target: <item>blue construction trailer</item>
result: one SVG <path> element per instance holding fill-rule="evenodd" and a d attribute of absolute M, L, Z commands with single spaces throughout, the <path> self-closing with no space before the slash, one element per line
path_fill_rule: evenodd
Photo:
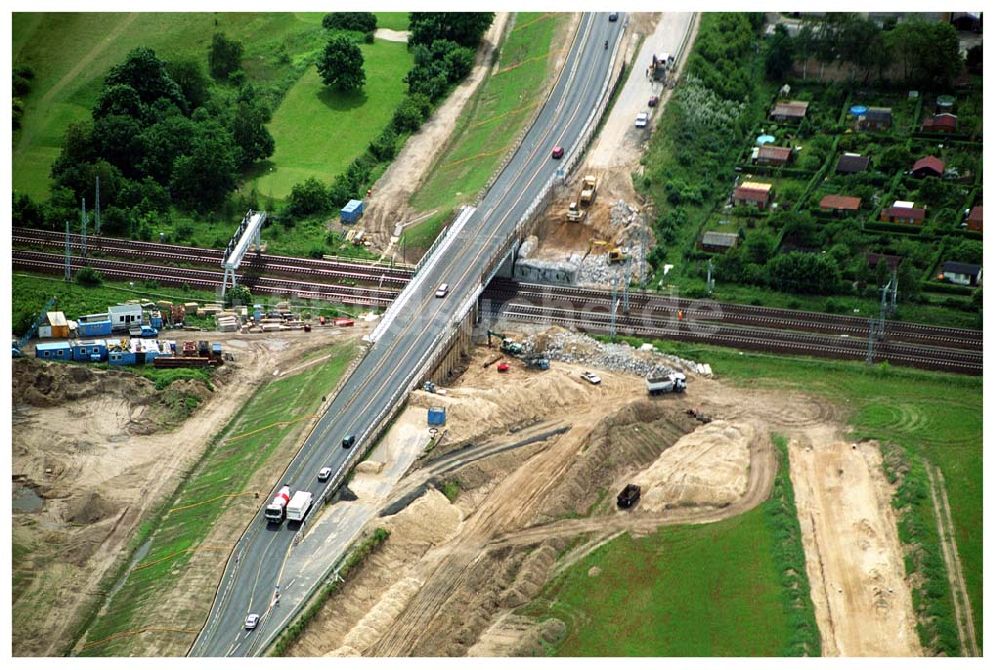
<path fill-rule="evenodd" d="M 351 199 L 340 211 L 340 216 L 342 223 L 348 224 L 352 224 L 358 221 L 362 216 L 364 209 L 364 203 L 360 200 Z"/>
<path fill-rule="evenodd" d="M 73 349 L 69 341 L 56 341 L 52 342 L 40 342 L 35 347 L 35 352 L 36 358 L 51 360 L 72 360 L 73 356 Z"/>

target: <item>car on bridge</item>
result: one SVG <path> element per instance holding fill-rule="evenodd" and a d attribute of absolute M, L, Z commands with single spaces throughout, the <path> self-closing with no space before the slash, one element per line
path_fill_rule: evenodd
<path fill-rule="evenodd" d="M 617 12 L 611 12 L 608 18 L 609 22 L 615 22 L 617 21 L 619 17 L 619 13 Z"/>
<path fill-rule="evenodd" d="M 318 481 L 327 481 L 330 477 L 332 473 L 332 467 L 323 467 L 318 474 Z"/>
<path fill-rule="evenodd" d="M 259 622 L 260 617 L 257 613 L 252 613 L 247 616 L 245 623 L 245 630 L 252 630 L 256 628 Z"/>
<path fill-rule="evenodd" d="M 435 293 L 435 298 L 442 298 L 446 296 L 449 290 L 449 285 L 446 283 L 442 283 L 437 289 Z"/>
<path fill-rule="evenodd" d="M 356 440 L 356 437 L 353 433 L 344 437 L 342 441 L 342 448 L 349 448 L 353 446 Z"/>
<path fill-rule="evenodd" d="M 561 159 L 564 155 L 564 148 L 561 146 L 554 146 L 552 153 L 552 159 Z"/>

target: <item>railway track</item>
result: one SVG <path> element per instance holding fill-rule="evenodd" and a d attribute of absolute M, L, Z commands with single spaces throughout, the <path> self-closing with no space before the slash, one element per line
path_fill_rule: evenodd
<path fill-rule="evenodd" d="M 338 302 L 349 305 L 384 308 L 390 304 L 399 291 L 393 289 L 334 285 L 270 277 L 251 277 L 246 284 L 254 293 Z M 195 288 L 216 290 L 222 283 L 222 270 L 217 271 L 169 266 L 161 266 L 106 259 L 71 257 L 70 267 L 73 272 L 85 266 L 93 267 L 109 278 L 131 281 L 156 281 L 161 284 L 178 286 L 185 285 Z M 61 275 L 64 271 L 64 259 L 62 255 L 35 251 L 13 250 L 12 255 L 12 264 L 15 269 Z"/>
<path fill-rule="evenodd" d="M 693 327 L 667 319 L 655 319 L 620 314 L 615 316 L 614 327 L 617 334 L 676 340 L 787 354 L 798 354 L 850 360 L 865 360 L 867 355 L 867 339 L 761 328 L 750 326 L 730 326 L 722 324 L 703 324 Z M 982 353 L 978 352 L 883 341 L 875 344 L 873 361 L 887 361 L 893 364 L 976 375 L 982 374 Z M 575 310 L 512 302 L 490 306 L 493 316 L 523 322 L 559 325 L 584 332 L 610 334 L 612 325 L 610 312 L 589 312 L 583 315 Z"/>
<path fill-rule="evenodd" d="M 629 294 L 629 311 L 624 313 L 621 296 L 614 324 L 617 333 L 704 343 L 758 350 L 860 360 L 867 358 L 869 327 L 868 318 L 669 297 L 638 292 Z M 320 300 L 378 308 L 388 307 L 412 274 L 406 269 L 263 254 L 247 258 L 240 281 L 259 294 Z M 524 283 L 500 279 L 493 281 L 483 293 L 484 307 L 500 316 L 528 322 L 547 322 L 594 333 L 611 333 L 611 295 L 603 290 Z M 222 283 L 222 269 L 201 269 L 190 265 L 221 267 L 222 252 L 185 246 L 104 238 L 89 238 L 88 247 L 103 254 L 146 258 L 171 265 L 156 265 L 104 258 L 70 258 L 73 272 L 87 264 L 111 278 L 215 289 Z M 982 375 L 982 332 L 897 321 L 886 321 L 884 335 L 873 344 L 873 360 L 909 366 Z M 19 249 L 12 251 L 14 268 L 60 275 L 64 273 L 63 254 Z M 14 243 L 62 248 L 65 236 L 56 232 L 18 229 L 13 234 Z M 71 236 L 71 247 L 82 248 L 81 235 Z"/>
<path fill-rule="evenodd" d="M 747 305 L 694 300 L 631 291 L 629 295 L 629 313 L 656 318 L 666 314 L 676 317 L 680 310 L 688 321 L 749 325 L 768 328 L 853 336 L 867 338 L 869 330 L 869 318 Z M 516 299 L 534 304 L 558 306 L 567 303 L 579 309 L 593 310 L 600 307 L 610 312 L 611 300 L 610 292 L 593 289 L 500 281 L 493 281 L 484 294 L 485 298 L 502 301 Z M 933 326 L 908 322 L 887 320 L 884 339 L 949 348 L 965 349 L 982 351 L 982 331 Z"/>
<path fill-rule="evenodd" d="M 250 254 L 246 256 L 242 265 L 244 272 L 254 274 L 274 274 L 350 281 L 404 287 L 413 274 L 408 268 L 389 267 L 361 262 L 353 263 L 320 259 L 299 258 L 269 254 Z M 87 251 L 92 255 L 150 259 L 163 263 L 175 263 L 183 265 L 221 267 L 224 251 L 161 243 L 135 241 L 116 238 L 88 236 Z M 63 249 L 65 245 L 65 234 L 52 231 L 16 228 L 12 234 L 12 244 L 17 245 L 30 245 Z M 83 251 L 83 240 L 81 234 L 70 234 L 70 251 Z"/>

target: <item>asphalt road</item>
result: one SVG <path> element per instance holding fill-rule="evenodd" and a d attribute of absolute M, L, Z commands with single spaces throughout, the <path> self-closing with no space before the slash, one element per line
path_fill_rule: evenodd
<path fill-rule="evenodd" d="M 412 386 L 414 370 L 429 347 L 454 318 L 478 280 L 486 262 L 508 242 L 515 225 L 560 164 L 551 155 L 553 146 L 561 145 L 569 156 L 600 96 L 612 54 L 602 46 L 606 39 L 613 45 L 626 15 L 622 15 L 617 23 L 608 22 L 608 14 L 585 14 L 564 67 L 552 93 L 517 152 L 440 262 L 423 270 L 433 273 L 399 314 L 391 327 L 373 346 L 338 394 L 286 471 L 262 503 L 258 517 L 245 532 L 227 566 L 206 625 L 189 653 L 196 656 L 250 656 L 260 654 L 271 633 L 284 624 L 295 603 L 277 601 L 284 569 L 298 527 L 298 523 L 267 524 L 262 516 L 263 508 L 283 482 L 289 483 L 293 491 L 310 490 L 316 497 L 326 486 L 316 479 L 322 466 L 340 467 L 356 451 L 368 450 L 370 440 L 360 440 L 350 449 L 341 448 L 342 437 L 351 434 L 362 435 L 399 388 Z M 262 615 L 257 630 L 245 631 L 243 623 L 249 612 Z M 434 298 L 434 289 L 441 283 L 449 283 L 452 291 L 443 299 Z"/>

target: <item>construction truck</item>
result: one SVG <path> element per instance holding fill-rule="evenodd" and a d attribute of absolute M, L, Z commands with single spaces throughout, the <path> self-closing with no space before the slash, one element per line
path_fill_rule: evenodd
<path fill-rule="evenodd" d="M 296 492 L 287 505 L 287 518 L 291 521 L 303 521 L 312 504 L 313 497 L 311 492 L 301 490 Z"/>
<path fill-rule="evenodd" d="M 280 489 L 271 502 L 265 507 L 264 515 L 268 523 L 281 523 L 284 518 L 286 508 L 291 495 L 290 487 L 286 484 Z"/>
<path fill-rule="evenodd" d="M 654 81 L 664 81 L 669 71 L 673 68 L 674 62 L 674 57 L 668 53 L 664 52 L 653 56 L 652 62 L 647 71 L 650 79 Z"/>
<path fill-rule="evenodd" d="M 657 395 L 667 393 L 680 393 L 686 391 L 686 376 L 682 373 L 672 371 L 664 375 L 650 375 L 646 377 L 646 384 L 647 390 L 650 395 Z"/>
<path fill-rule="evenodd" d="M 566 218 L 568 221 L 575 222 L 582 220 L 586 216 L 586 212 L 580 209 L 577 202 L 571 202 L 566 213 Z"/>
<path fill-rule="evenodd" d="M 580 195 L 580 205 L 584 207 L 589 206 L 593 201 L 596 194 L 597 178 L 593 175 L 586 175 L 583 179 L 583 186 Z"/>

